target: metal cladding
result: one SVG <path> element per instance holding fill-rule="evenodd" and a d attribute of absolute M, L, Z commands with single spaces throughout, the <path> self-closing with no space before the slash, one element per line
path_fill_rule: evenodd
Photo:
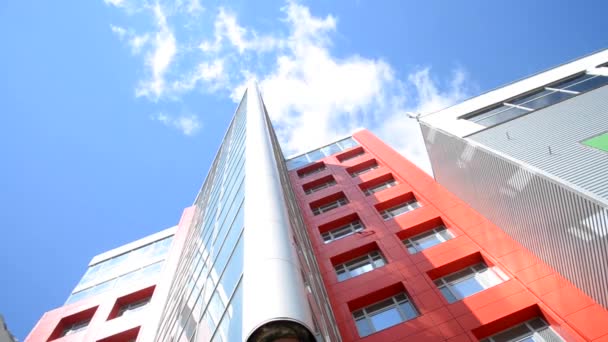
<path fill-rule="evenodd" d="M 246 159 L 245 171 L 246 175 L 245 226 L 244 238 L 246 242 L 244 251 L 243 316 L 243 338 L 247 339 L 259 329 L 268 323 L 278 321 L 292 321 L 300 324 L 310 331 L 314 331 L 312 317 L 307 300 L 307 295 L 295 246 L 283 189 L 268 127 L 265 118 L 264 106 L 255 85 L 248 88 L 247 116 Z"/>
<path fill-rule="evenodd" d="M 517 241 L 559 272 L 566 278 L 604 307 L 608 307 L 608 242 L 606 238 L 608 223 L 608 209 L 601 203 L 573 189 L 566 184 L 536 168 L 528 166 L 503 154 L 472 141 L 459 138 L 421 122 L 421 127 L 435 175 L 436 180 L 495 224 Z"/>
<path fill-rule="evenodd" d="M 608 86 L 597 89 L 522 117 L 482 131 L 469 136 L 470 140 L 537 168 L 567 183 L 576 190 L 583 192 L 608 206 L 608 153 L 586 146 L 581 141 L 608 131 Z"/>

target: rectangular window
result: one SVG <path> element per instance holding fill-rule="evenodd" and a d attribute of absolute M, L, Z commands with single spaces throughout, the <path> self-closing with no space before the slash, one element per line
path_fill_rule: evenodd
<path fill-rule="evenodd" d="M 414 254 L 442 243 L 453 238 L 453 234 L 447 229 L 443 225 L 404 240 L 403 241 L 407 249 L 410 254 Z"/>
<path fill-rule="evenodd" d="M 412 319 L 418 316 L 417 310 L 405 292 L 397 295 L 353 312 L 353 315 L 360 337 L 364 337 L 376 332 L 383 330 L 398 324 Z"/>
<path fill-rule="evenodd" d="M 318 149 L 314 150 L 302 155 L 292 158 L 286 161 L 286 166 L 288 170 L 292 170 L 306 165 L 317 161 L 323 158 L 345 150 L 349 149 L 358 145 L 358 143 L 351 137 L 350 137 Z"/>
<path fill-rule="evenodd" d="M 346 225 L 337 228 L 322 234 L 323 239 L 326 244 L 337 240 L 351 235 L 357 232 L 364 230 L 364 227 L 360 220 L 356 220 Z"/>
<path fill-rule="evenodd" d="M 90 322 L 90 319 L 85 319 L 65 326 L 60 336 L 62 337 L 65 336 L 71 335 L 77 333 L 86 329 Z"/>
<path fill-rule="evenodd" d="M 343 281 L 371 271 L 377 268 L 384 266 L 386 263 L 382 255 L 379 251 L 375 251 L 360 257 L 358 257 L 345 263 L 335 266 L 336 274 L 337 272 L 338 281 Z"/>
<path fill-rule="evenodd" d="M 117 314 L 117 317 L 121 317 L 120 316 L 132 314 L 141 310 L 145 308 L 150 301 L 151 297 L 149 297 L 134 302 L 125 304 L 120 307 Z"/>
<path fill-rule="evenodd" d="M 586 140 L 582 141 L 582 145 L 583 144 L 587 146 L 601 150 L 605 152 L 608 152 L 608 132 L 601 134 Z"/>
<path fill-rule="evenodd" d="M 355 171 L 351 173 L 351 177 L 357 177 L 372 170 L 376 169 L 379 167 L 378 164 L 374 164 L 360 170 Z"/>
<path fill-rule="evenodd" d="M 575 96 L 608 84 L 608 77 L 599 75 L 581 74 L 546 86 L 536 91 L 519 96 L 467 117 L 466 119 L 486 127 L 496 125 L 521 116 L 533 111 L 558 103 Z"/>
<path fill-rule="evenodd" d="M 395 217 L 416 209 L 417 208 L 421 207 L 421 205 L 416 199 L 412 199 L 412 200 L 402 203 L 398 205 L 382 211 L 381 214 L 385 221 Z"/>
<path fill-rule="evenodd" d="M 348 204 L 348 200 L 344 197 L 332 202 L 316 207 L 312 210 L 314 215 L 319 215 L 345 205 Z"/>
<path fill-rule="evenodd" d="M 318 191 L 319 191 L 337 184 L 333 178 L 328 181 L 312 187 L 306 189 L 305 192 L 307 194 L 311 194 Z"/>
<path fill-rule="evenodd" d="M 521 341 L 532 342 L 551 342 L 564 341 L 542 318 L 538 317 L 505 330 L 492 336 L 481 340 L 481 342 L 517 342 Z"/>
<path fill-rule="evenodd" d="M 435 280 L 435 283 L 448 302 L 451 303 L 458 301 L 499 284 L 508 279 L 501 270 L 496 267 L 489 267 L 483 262 L 477 264 Z"/>
<path fill-rule="evenodd" d="M 368 196 L 388 188 L 394 187 L 397 183 L 394 179 L 390 179 L 390 180 L 372 187 L 368 188 L 364 190 L 365 195 Z"/>

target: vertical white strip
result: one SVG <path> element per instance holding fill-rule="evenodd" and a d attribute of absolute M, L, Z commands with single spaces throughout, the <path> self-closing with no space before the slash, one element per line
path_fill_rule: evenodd
<path fill-rule="evenodd" d="M 298 322 L 312 331 L 313 322 L 301 273 L 288 216 L 287 206 L 284 202 L 284 196 L 274 155 L 269 130 L 266 124 L 263 108 L 257 85 L 251 84 L 247 91 L 247 116 L 245 177 L 244 230 L 243 315 L 243 337 L 245 341 L 258 328 L 268 322 L 282 320 Z"/>

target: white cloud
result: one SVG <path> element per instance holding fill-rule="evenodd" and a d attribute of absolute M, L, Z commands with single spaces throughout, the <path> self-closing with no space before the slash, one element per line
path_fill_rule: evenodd
<path fill-rule="evenodd" d="M 201 4 L 199 0 L 190 0 L 187 5 L 186 10 L 188 13 L 196 15 L 204 10 L 204 8 Z"/>
<path fill-rule="evenodd" d="M 124 0 L 104 0 L 104 3 L 118 7 L 122 7 L 124 4 Z"/>
<path fill-rule="evenodd" d="M 176 117 L 170 116 L 164 113 L 160 113 L 152 118 L 160 122 L 166 126 L 174 128 L 179 130 L 185 135 L 190 136 L 195 134 L 201 128 L 201 124 L 198 117 L 194 115 L 181 115 Z"/>
<path fill-rule="evenodd" d="M 190 23 L 203 11 L 198 1 L 179 0 L 172 5 L 166 4 L 163 8 L 157 3 L 151 7 L 157 30 L 136 37 L 129 28 L 124 35 L 134 54 L 143 50 L 148 76 L 139 83 L 136 94 L 154 100 L 162 98 L 180 99 L 180 95 L 193 91 L 217 92 L 217 96 L 228 93 L 234 101 L 240 100 L 246 84 L 251 79 L 258 79 L 270 115 L 286 155 L 301 152 L 332 141 L 360 127 L 366 127 L 428 172 L 430 168 L 418 126 L 415 120 L 408 119 L 405 113 L 411 111 L 425 114 L 450 105 L 467 96 L 469 80 L 460 68 L 446 78 L 434 79 L 430 68 L 422 67 L 412 70 L 403 78 L 386 60 L 353 54 L 345 57 L 336 57 L 332 52 L 334 35 L 339 22 L 333 15 L 314 17 L 306 6 L 288 0 L 282 10 L 284 17 L 276 23 L 274 32 L 263 33 L 242 25 L 233 11 L 222 7 L 204 13 L 216 15 L 207 21 L 211 26 L 212 34 L 205 33 L 204 29 L 194 32 L 187 28 L 177 36 L 185 38 L 178 51 L 175 33 L 169 28 L 168 19 Z M 199 126 L 187 124 L 199 122 L 159 115 L 156 119 L 170 126 L 196 127 L 185 131 L 195 132 Z M 176 24 L 177 30 L 185 28 Z"/>
<path fill-rule="evenodd" d="M 172 85 L 172 90 L 179 92 L 188 91 L 193 89 L 202 81 L 206 81 L 211 87 L 213 82 L 216 88 L 222 85 L 225 80 L 224 73 L 224 61 L 220 59 L 217 59 L 211 62 L 203 62 L 199 63 L 195 70 L 187 75 L 182 79 L 174 81 Z"/>
<path fill-rule="evenodd" d="M 132 30 L 128 30 L 122 27 L 114 25 L 109 25 L 113 33 L 116 34 L 121 41 L 125 41 L 126 40 L 131 49 L 132 54 L 136 55 L 140 53 L 145 45 L 149 40 L 150 35 L 147 33 L 140 35 L 135 34 Z"/>
<path fill-rule="evenodd" d="M 227 40 L 231 47 L 236 48 L 240 55 L 249 50 L 255 51 L 257 53 L 270 51 L 279 47 L 284 43 L 280 40 L 273 36 L 265 35 L 259 35 L 256 31 L 247 29 L 239 25 L 235 14 L 225 9 L 220 7 L 214 23 L 214 40 L 203 40 L 198 47 L 204 52 L 217 53 L 222 49 L 224 41 Z"/>
<path fill-rule="evenodd" d="M 113 25 L 110 25 L 110 27 L 113 33 L 114 33 L 118 36 L 120 40 L 124 39 L 127 33 L 127 31 L 125 28 Z"/>
<path fill-rule="evenodd" d="M 149 34 L 144 34 L 140 35 L 131 35 L 129 42 L 130 47 L 133 54 L 139 54 L 142 50 L 145 44 L 149 43 Z"/>
<path fill-rule="evenodd" d="M 313 17 L 307 8 L 291 1 L 284 10 L 291 34 L 285 38 L 286 49 L 280 52 L 276 60 L 276 66 L 270 73 L 254 75 L 259 81 L 269 113 L 287 155 L 305 151 L 332 141 L 360 127 L 368 128 L 430 174 L 430 168 L 418 125 L 414 120 L 409 119 L 405 113 L 411 111 L 427 113 L 449 105 L 463 98 L 466 92 L 464 86 L 465 74 L 458 71 L 447 90 L 440 89 L 430 76 L 430 70 L 426 68 L 413 72 L 406 81 L 397 80 L 395 70 L 386 62 L 380 59 L 370 59 L 355 55 L 342 59 L 332 56 L 330 49 L 331 43 L 330 35 L 336 28 L 336 19 L 331 16 L 320 18 Z M 232 99 L 240 99 L 244 83 L 232 93 Z"/>
<path fill-rule="evenodd" d="M 150 79 L 142 81 L 136 90 L 136 96 L 144 96 L 156 99 L 163 95 L 165 88 L 165 80 L 164 76 L 174 57 L 177 52 L 176 40 L 174 35 L 168 25 L 166 17 L 159 3 L 156 3 L 153 8 L 156 23 L 158 30 L 155 34 L 153 40 L 154 50 L 149 53 L 146 57 L 146 64 L 150 70 Z"/>

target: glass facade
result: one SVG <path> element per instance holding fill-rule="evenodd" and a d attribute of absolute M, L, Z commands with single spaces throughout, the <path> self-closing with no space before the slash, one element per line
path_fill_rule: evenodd
<path fill-rule="evenodd" d="M 356 220 L 348 224 L 329 231 L 322 234 L 322 238 L 326 244 L 337 240 L 351 235 L 364 230 L 364 227 L 360 220 Z"/>
<path fill-rule="evenodd" d="M 493 126 L 526 114 L 532 111 L 537 110 L 568 99 L 575 96 L 608 84 L 608 77 L 599 75 L 582 74 L 549 85 L 540 89 L 504 102 L 467 117 L 466 119 L 487 127 Z"/>
<path fill-rule="evenodd" d="M 554 342 L 565 341 L 541 318 L 538 317 L 518 325 L 517 325 L 485 339 L 481 340 L 481 342 Z"/>
<path fill-rule="evenodd" d="M 453 234 L 443 226 L 438 227 L 433 229 L 422 233 L 407 239 L 403 241 L 407 249 L 410 254 L 414 254 L 442 243 L 453 238 Z"/>
<path fill-rule="evenodd" d="M 398 205 L 382 211 L 381 214 L 384 220 L 388 220 L 390 219 L 421 207 L 421 204 L 415 199 L 402 203 Z"/>
<path fill-rule="evenodd" d="M 307 153 L 290 159 L 286 161 L 286 165 L 288 170 L 293 170 L 299 168 L 326 157 L 358 145 L 358 143 L 351 137 L 349 137 L 321 148 L 311 151 Z"/>
<path fill-rule="evenodd" d="M 160 316 L 160 322 L 154 335 L 156 341 L 243 341 L 263 330 L 257 324 L 277 323 L 283 328 L 295 324 L 311 338 L 314 334 L 318 340 L 336 341 L 340 339 L 309 239 L 289 183 L 288 174 L 277 139 L 256 89 L 248 88 L 236 112 L 203 185 L 194 203 L 194 216 L 190 224 L 174 275 L 169 285 L 168 295 Z M 279 295 L 275 293 L 264 293 L 264 289 L 255 286 L 270 282 L 285 283 L 286 274 L 265 274 L 262 278 L 257 267 L 266 259 L 245 258 L 248 254 L 261 248 L 266 253 L 274 248 L 282 252 L 282 240 L 272 240 L 276 235 L 266 237 L 261 241 L 251 241 L 268 231 L 256 222 L 263 222 L 271 207 L 286 209 L 286 222 L 271 228 L 280 235 L 287 230 L 291 237 L 283 242 L 294 249 L 295 261 L 292 266 L 301 268 L 294 272 L 289 284 L 302 284 L 301 291 L 290 292 L 300 296 L 292 303 L 284 303 L 283 314 L 267 317 L 256 300 Z M 272 178 L 282 191 L 256 179 L 267 173 L 255 174 L 261 168 L 272 173 L 274 167 L 278 177 Z M 269 202 L 275 201 L 281 205 L 272 207 L 272 203 L 258 205 L 268 189 L 272 189 L 274 197 L 278 192 L 282 198 L 265 198 Z M 264 302 L 267 306 L 277 309 L 281 303 Z M 290 311 L 297 302 L 298 314 Z M 247 144 L 257 144 L 248 149 Z M 267 152 L 272 147 L 270 158 Z M 289 301 L 292 297 L 282 299 Z"/>
<path fill-rule="evenodd" d="M 377 268 L 384 266 L 386 263 L 385 259 L 379 251 L 375 251 L 360 257 L 358 257 L 345 263 L 335 266 L 338 281 L 343 281 L 371 271 Z"/>
<path fill-rule="evenodd" d="M 359 335 L 364 337 L 378 331 L 383 330 L 418 316 L 418 312 L 407 295 L 404 293 L 397 295 L 354 312 L 353 314 Z"/>
<path fill-rule="evenodd" d="M 137 282 L 144 282 L 150 279 L 157 277 L 162 269 L 163 263 L 172 241 L 172 236 L 170 236 L 89 266 L 86 272 L 66 302 L 68 304 L 99 294 L 103 292 Z"/>
<path fill-rule="evenodd" d="M 156 341 L 242 341 L 242 326 L 241 322 L 242 308 L 241 280 L 243 272 L 243 240 L 244 218 L 243 205 L 244 201 L 246 117 L 247 94 L 245 95 L 235 115 L 205 182 L 195 202 L 196 216 L 190 229 L 162 316 L 162 321 L 156 335 Z"/>
<path fill-rule="evenodd" d="M 449 303 L 455 302 L 497 285 L 507 280 L 507 278 L 501 270 L 496 267 L 489 268 L 484 262 L 482 262 L 441 278 L 434 281 L 441 292 Z"/>
<path fill-rule="evenodd" d="M 327 212 L 340 207 L 349 204 L 348 200 L 344 197 L 332 202 L 316 207 L 312 209 L 314 215 L 319 215 Z"/>

